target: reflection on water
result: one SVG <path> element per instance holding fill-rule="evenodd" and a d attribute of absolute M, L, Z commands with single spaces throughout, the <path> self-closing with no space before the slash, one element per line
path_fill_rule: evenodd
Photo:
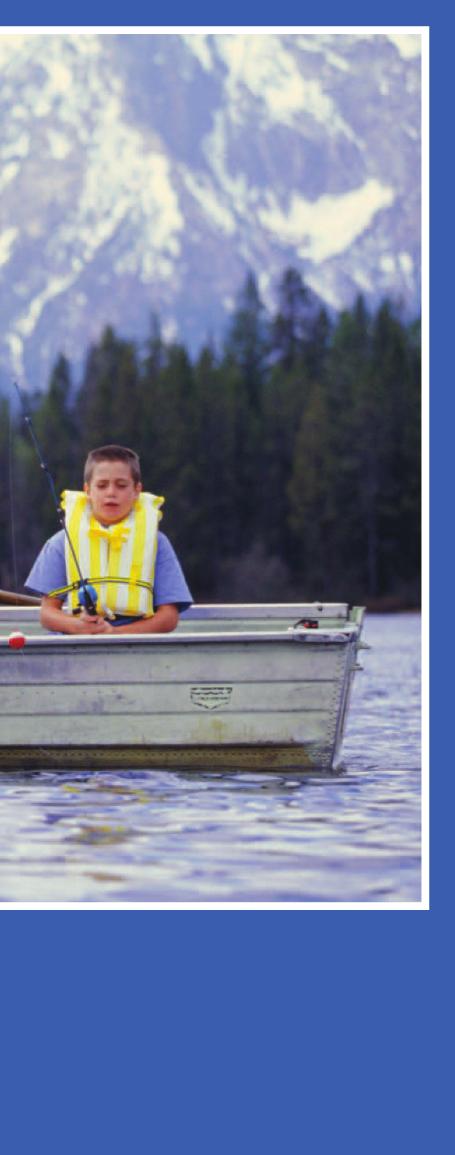
<path fill-rule="evenodd" d="M 227 902 L 413 902 L 420 901 L 420 620 L 416 614 L 367 617 L 364 639 L 374 647 L 362 657 L 365 672 L 357 674 L 340 772 L 327 776 L 211 772 L 110 771 L 9 773 L 0 775 L 0 901 L 32 903 Z"/>

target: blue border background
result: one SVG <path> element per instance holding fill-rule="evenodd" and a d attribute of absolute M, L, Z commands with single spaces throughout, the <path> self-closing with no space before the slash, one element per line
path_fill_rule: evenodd
<path fill-rule="evenodd" d="M 80 0 L 64 7 L 55 0 L 18 0 L 17 4 L 5 0 L 2 9 L 1 24 L 66 25 L 99 25 L 111 26 L 148 25 L 152 26 L 167 25 L 266 25 L 310 26 L 314 25 L 357 26 L 388 25 L 442 25 L 447 34 L 450 19 L 445 5 L 418 0 L 414 3 L 388 0 L 366 6 L 362 0 L 347 0 L 342 4 L 337 0 L 321 0 L 318 6 L 306 4 L 299 0 L 284 0 L 266 3 L 255 0 L 221 0 L 215 5 L 205 0 L 196 0 L 190 5 L 182 0 L 173 0 L 165 6 L 152 5 L 145 0 L 131 0 L 126 4 L 120 0 Z"/>
<path fill-rule="evenodd" d="M 432 677 L 431 908 L 430 912 L 366 911 L 176 911 L 4 912 L 1 968 L 3 1000 L 3 1112 L 0 1124 L 6 1152 L 138 1152 L 154 1150 L 159 1155 L 209 1152 L 333 1152 L 425 1152 L 445 1145 L 444 1107 L 448 1101 L 443 1042 L 453 1004 L 452 994 L 449 884 L 453 783 L 447 719 L 451 712 L 453 674 L 449 656 L 453 531 L 444 500 L 449 488 L 453 364 L 446 346 L 451 329 L 453 200 L 450 164 L 452 149 L 451 30 L 441 4 L 327 3 L 315 7 L 299 3 L 171 4 L 159 12 L 153 5 L 136 2 L 59 4 L 47 1 L 4 5 L 2 25 L 166 24 L 277 25 L 430 25 L 431 61 L 432 252 L 431 397 L 432 494 Z M 441 530 L 450 578 L 442 586 Z"/>

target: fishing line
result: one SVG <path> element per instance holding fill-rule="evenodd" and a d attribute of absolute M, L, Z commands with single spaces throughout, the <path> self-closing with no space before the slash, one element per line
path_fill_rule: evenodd
<path fill-rule="evenodd" d="M 24 399 L 17 383 L 13 382 L 14 386 L 18 394 L 24 418 L 41 467 L 46 477 L 49 486 L 59 522 L 63 530 L 71 552 L 79 578 L 79 587 L 83 598 L 83 602 L 88 613 L 94 617 L 97 613 L 96 604 L 97 598 L 96 591 L 92 590 L 87 579 L 83 577 L 75 550 L 66 525 L 65 516 L 57 495 L 53 479 L 48 466 L 43 457 L 33 426 L 30 416 L 25 405 Z"/>
<path fill-rule="evenodd" d="M 18 574 L 16 544 L 16 525 L 14 495 L 13 456 L 14 441 L 13 436 L 13 418 L 11 406 L 8 403 L 9 422 L 8 445 L 8 478 L 9 496 L 10 518 L 11 542 L 11 549 L 13 570 L 14 590 L 18 589 Z"/>

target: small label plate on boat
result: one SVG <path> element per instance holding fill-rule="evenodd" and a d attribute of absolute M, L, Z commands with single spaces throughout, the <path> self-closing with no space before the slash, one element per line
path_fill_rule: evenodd
<path fill-rule="evenodd" d="M 218 686 L 202 685 L 191 687 L 190 692 L 191 701 L 197 706 L 203 708 L 211 710 L 217 709 L 228 704 L 232 693 L 233 686 Z"/>

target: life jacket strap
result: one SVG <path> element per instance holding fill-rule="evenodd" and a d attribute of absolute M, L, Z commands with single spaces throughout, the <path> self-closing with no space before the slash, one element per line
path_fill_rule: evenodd
<path fill-rule="evenodd" d="M 153 588 L 152 584 L 141 579 L 124 578 L 115 576 L 117 577 L 90 578 L 84 579 L 83 583 L 79 580 L 62 587 L 49 591 L 46 596 L 51 597 L 60 597 L 72 592 L 80 588 L 82 584 L 101 585 L 109 582 L 137 586 L 153 592 Z"/>

